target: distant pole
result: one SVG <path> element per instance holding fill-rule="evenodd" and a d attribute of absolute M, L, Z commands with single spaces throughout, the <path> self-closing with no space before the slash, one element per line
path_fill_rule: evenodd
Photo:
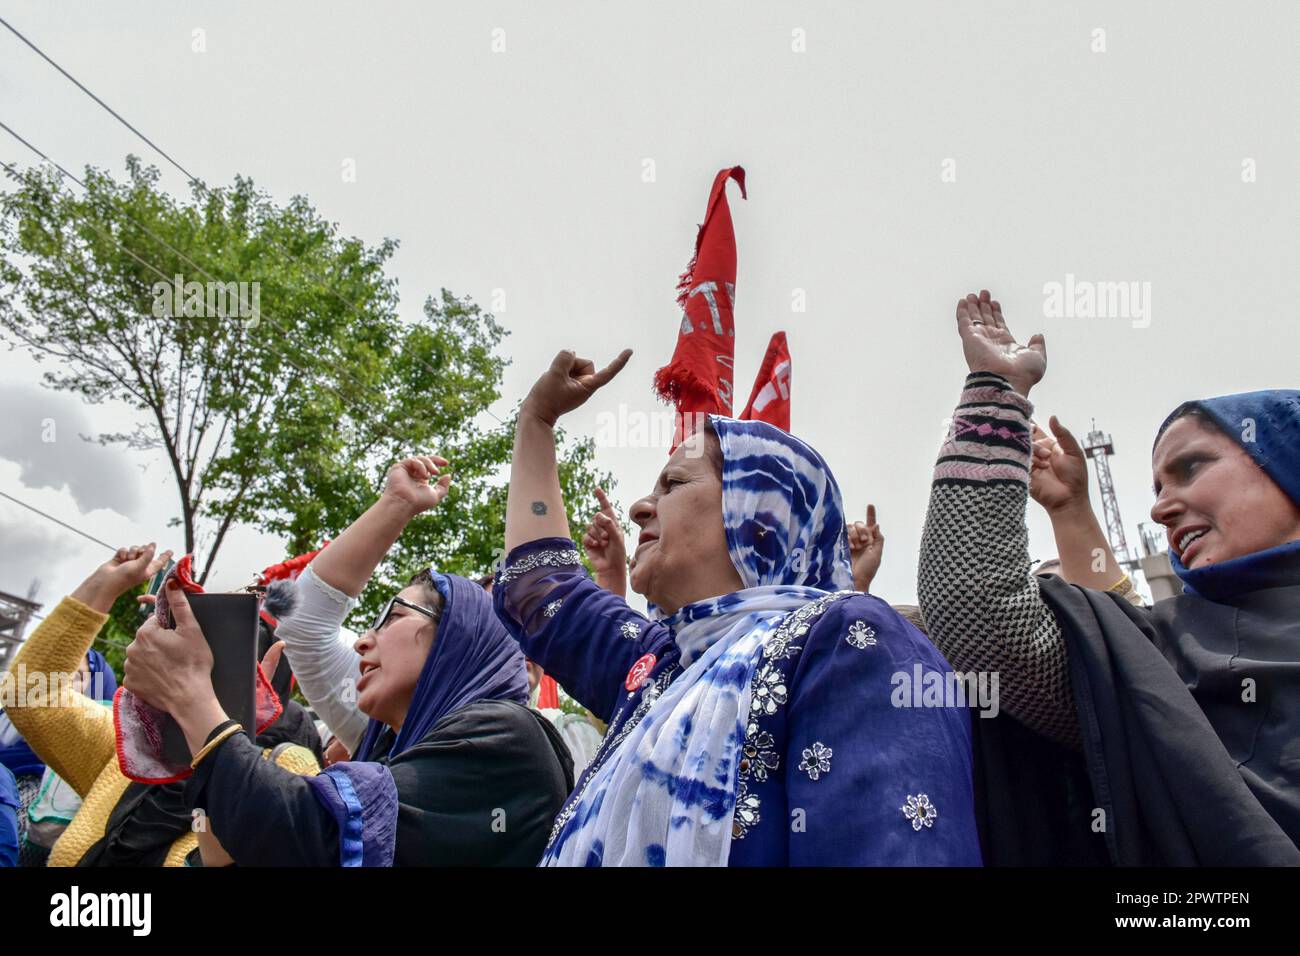
<path fill-rule="evenodd" d="M 1111 436 L 1098 430 L 1094 419 L 1084 447 L 1085 454 L 1094 461 L 1107 531 L 1108 540 L 1118 562 L 1123 568 L 1134 569 L 1138 563 L 1129 553 L 1108 459 L 1114 452 Z"/>

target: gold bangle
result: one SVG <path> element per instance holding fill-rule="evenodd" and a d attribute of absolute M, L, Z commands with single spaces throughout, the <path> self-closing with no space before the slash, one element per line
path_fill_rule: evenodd
<path fill-rule="evenodd" d="M 235 723 L 224 730 L 216 737 L 203 746 L 199 752 L 193 758 L 191 764 L 191 769 L 196 769 L 198 765 L 210 752 L 227 739 L 237 733 L 241 732 L 243 728 L 240 724 Z"/>
<path fill-rule="evenodd" d="M 1118 594 L 1122 596 L 1132 593 L 1135 589 L 1129 574 L 1125 573 L 1121 580 L 1108 587 L 1106 591 Z"/>

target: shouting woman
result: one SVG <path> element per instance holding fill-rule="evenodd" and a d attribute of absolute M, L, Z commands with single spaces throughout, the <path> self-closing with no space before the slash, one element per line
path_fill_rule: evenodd
<path fill-rule="evenodd" d="M 127 653 L 126 687 L 175 718 L 189 743 L 197 772 L 184 785 L 188 805 L 204 808 L 219 842 L 239 865 L 531 865 L 540 857 L 552 819 L 572 785 L 572 765 L 565 744 L 542 716 L 526 707 L 528 688 L 523 655 L 497 620 L 488 597 L 478 584 L 457 576 L 424 571 L 391 598 L 355 645 L 356 656 L 339 682 L 347 682 L 368 722 L 357 743 L 347 742 L 354 759 L 334 763 L 316 777 L 295 776 L 265 762 L 239 726 L 224 714 L 211 685 L 212 656 L 181 591 L 171 594 L 178 626 L 168 631 L 152 620 L 139 630 Z M 301 602 L 280 626 L 291 632 L 305 628 L 332 642 L 352 602 L 411 519 L 442 501 L 451 477 L 438 474 L 446 460 L 420 455 L 392 466 L 381 498 L 314 560 L 299 582 Z M 342 737 L 346 720 L 332 729 Z"/>
<path fill-rule="evenodd" d="M 1167 531 L 1174 566 L 1186 593 L 1143 609 L 1125 599 L 1121 570 L 1095 571 L 1096 589 L 1030 574 L 1024 516 L 1031 464 L 1030 390 L 1044 375 L 1047 357 L 1041 335 L 1020 346 L 1007 328 L 999 304 L 985 291 L 957 303 L 957 324 L 970 374 L 937 464 L 920 559 L 919 595 L 931 638 L 958 667 L 1001 672 L 1002 716 L 994 722 L 977 721 L 982 813 L 987 859 L 993 863 L 1109 862 L 1122 865 L 1217 865 L 1300 864 L 1300 764 L 1296 750 L 1300 711 L 1300 392 L 1256 392 L 1184 403 L 1169 416 L 1156 435 L 1152 463 L 1156 501 L 1151 514 Z"/>
<path fill-rule="evenodd" d="M 878 598 L 853 591 L 839 488 L 820 454 L 801 441 L 767 424 L 717 417 L 674 451 L 650 492 L 630 509 L 641 531 L 629 582 L 652 606 L 647 618 L 588 578 L 569 533 L 557 473 L 553 430 L 559 416 L 578 407 L 622 368 L 630 352 L 602 370 L 563 351 L 532 389 L 520 411 L 507 509 L 506 560 L 494 590 L 497 612 L 528 653 L 609 726 L 605 741 L 554 824 L 544 865 L 739 865 L 938 864 L 979 865 L 973 814 L 969 714 L 961 706 L 900 707 L 899 680 L 951 677 L 947 663 L 917 630 Z"/>

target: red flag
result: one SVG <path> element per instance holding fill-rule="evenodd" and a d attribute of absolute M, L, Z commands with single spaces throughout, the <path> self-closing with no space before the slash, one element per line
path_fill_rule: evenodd
<path fill-rule="evenodd" d="M 711 413 L 730 415 L 733 403 L 734 329 L 734 305 L 737 255 L 734 231 L 726 193 L 727 180 L 735 178 L 745 199 L 744 168 L 737 166 L 721 170 L 714 179 L 704 221 L 698 231 L 694 256 L 678 283 L 678 303 L 684 308 L 677 346 L 669 364 L 657 370 L 653 385 L 660 398 L 675 405 L 678 416 L 673 448 L 681 441 L 687 416 Z"/>
<path fill-rule="evenodd" d="M 550 676 L 545 674 L 540 678 L 538 701 L 536 705 L 538 709 L 558 709 L 560 705 L 558 693 L 558 683 Z"/>
<path fill-rule="evenodd" d="M 757 376 L 747 405 L 739 417 L 743 420 L 754 420 L 767 422 L 788 432 L 790 428 L 791 412 L 791 358 L 785 333 L 780 330 L 772 336 L 764 359 Z"/>
<path fill-rule="evenodd" d="M 257 575 L 259 585 L 264 585 L 274 580 L 289 579 L 296 579 L 315 556 L 330 543 L 327 539 L 320 549 L 288 559 L 284 562 L 267 567 Z"/>

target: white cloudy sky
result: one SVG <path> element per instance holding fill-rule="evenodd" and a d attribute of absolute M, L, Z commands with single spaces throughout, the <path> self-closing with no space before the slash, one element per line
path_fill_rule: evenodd
<path fill-rule="evenodd" d="M 794 429 L 828 457 L 854 512 L 877 503 L 889 544 L 876 591 L 897 603 L 914 600 L 916 555 L 934 451 L 965 374 L 951 310 L 959 294 L 986 286 L 1001 298 L 1014 331 L 1046 333 L 1051 367 L 1034 400 L 1082 432 L 1093 417 L 1115 437 L 1114 470 L 1131 542 L 1150 506 L 1149 443 L 1164 413 L 1186 398 L 1296 382 L 1300 188 L 1300 66 L 1293 47 L 1300 15 L 1294 4 L 1088 3 L 1086 10 L 1045 3 L 475 3 L 4 3 L 0 13 L 183 163 L 215 185 L 248 174 L 280 200 L 301 192 L 348 234 L 403 243 L 392 264 L 408 317 L 441 285 L 486 304 L 503 289 L 511 366 L 497 413 L 506 412 L 561 346 L 604 360 L 626 345 L 637 351 L 625 374 L 567 425 L 594 432 L 597 413 L 620 405 L 650 413 L 649 376 L 672 353 L 677 323 L 673 294 L 716 170 L 739 162 L 748 168 L 750 201 L 733 200 L 739 245 L 737 391 L 745 396 L 771 331 L 786 329 L 794 355 Z M 162 460 L 82 443 L 77 435 L 122 428 L 123 412 L 40 389 L 38 365 L 24 352 L 0 352 L 0 488 L 110 541 L 176 540 L 165 524 L 178 507 Z M 73 170 L 90 163 L 120 172 L 127 152 L 163 161 L 7 32 L 0 31 L 0 117 Z M 105 552 L 0 498 L 0 590 L 24 592 L 36 576 L 47 604 L 62 596 Z M 1044 317 L 1043 285 L 1066 278 L 1151 283 L 1151 321 Z M 244 528 L 223 548 L 214 583 L 234 587 L 283 554 L 280 542 Z M 653 483 L 661 450 L 602 447 L 599 462 L 616 473 L 623 507 Z M 1032 553 L 1054 552 L 1046 521 L 1030 513 Z M 0 158 L 30 162 L 24 148 L 0 134 Z M 42 419 L 56 419 L 58 441 L 40 442 Z M 806 290 L 807 312 L 791 312 L 792 290 Z M 164 183 L 181 193 L 182 177 L 164 164 Z M 1258 180 L 1243 183 L 1243 160 L 1254 160 Z M 356 182 L 343 182 L 344 160 L 356 161 Z M 504 30 L 505 52 L 492 52 L 493 30 Z M 654 160 L 655 182 L 642 181 L 643 160 Z M 1097 28 L 1105 31 L 1105 52 L 1092 52 Z M 957 181 L 940 181 L 951 158 Z"/>

